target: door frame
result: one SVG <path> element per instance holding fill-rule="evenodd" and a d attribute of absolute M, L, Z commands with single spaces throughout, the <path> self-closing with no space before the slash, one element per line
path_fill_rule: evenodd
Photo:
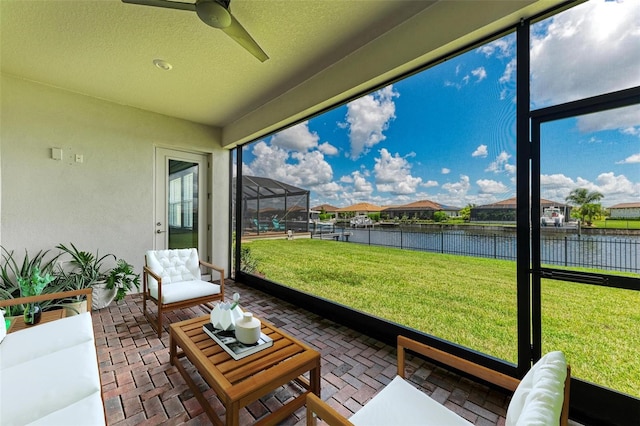
<path fill-rule="evenodd" d="M 153 250 L 168 249 L 168 181 L 167 177 L 169 160 L 176 160 L 196 163 L 199 165 L 198 182 L 198 251 L 201 259 L 208 259 L 210 255 L 210 245 L 208 229 L 210 229 L 210 179 L 210 153 L 155 146 L 154 151 L 154 203 L 153 226 Z"/>

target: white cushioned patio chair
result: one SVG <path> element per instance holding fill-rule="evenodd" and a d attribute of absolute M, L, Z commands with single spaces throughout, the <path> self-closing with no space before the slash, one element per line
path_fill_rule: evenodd
<path fill-rule="evenodd" d="M 189 249 L 151 250 L 146 252 L 143 273 L 143 313 L 160 338 L 163 330 L 162 326 L 163 312 L 200 305 L 218 300 L 224 301 L 224 269 L 199 259 L 197 249 L 189 247 Z M 157 316 L 154 318 L 147 309 L 147 300 L 157 305 Z M 202 280 L 201 266 L 208 269 L 211 274 L 211 282 Z M 214 271 L 220 275 L 219 283 L 213 283 Z"/>
<path fill-rule="evenodd" d="M 524 425 L 567 426 L 568 420 L 571 370 L 562 352 L 557 351 L 546 354 L 534 365 L 521 381 L 506 375 L 440 350 L 399 335 L 397 342 L 398 375 L 359 410 L 348 419 L 344 417 L 316 395 L 311 393 L 306 396 L 307 414 L 307 426 L 315 426 L 317 416 L 330 426 L 387 426 L 391 425 L 414 426 L 470 426 L 471 423 L 431 398 L 404 378 L 405 372 L 405 351 L 409 350 L 445 364 L 506 389 L 515 391 L 510 402 L 506 415 L 506 426 L 515 426 Z"/>

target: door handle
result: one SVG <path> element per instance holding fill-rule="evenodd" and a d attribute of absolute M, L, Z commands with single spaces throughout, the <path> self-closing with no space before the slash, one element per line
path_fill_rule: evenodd
<path fill-rule="evenodd" d="M 157 230 L 156 231 L 157 235 L 158 234 L 166 232 L 167 231 L 163 231 L 159 229 Z"/>

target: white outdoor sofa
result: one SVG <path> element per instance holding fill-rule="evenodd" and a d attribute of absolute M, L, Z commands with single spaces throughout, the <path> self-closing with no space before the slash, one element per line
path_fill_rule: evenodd
<path fill-rule="evenodd" d="M 0 308 L 13 305 L 86 294 L 89 312 L 35 325 L 6 335 L 0 343 L 0 426 L 20 425 L 106 425 L 106 418 L 101 389 L 101 382 L 91 316 L 91 289 L 58 293 L 0 301 Z"/>
<path fill-rule="evenodd" d="M 392 425 L 415 426 L 467 426 L 472 425 L 468 421 L 434 400 L 404 379 L 405 369 L 405 353 L 407 349 L 460 370 L 504 388 L 515 391 L 510 402 L 506 416 L 506 426 L 557 425 L 564 426 L 568 424 L 570 369 L 562 352 L 551 352 L 542 357 L 530 370 L 521 381 L 511 377 L 399 335 L 398 337 L 398 375 L 348 420 L 314 394 L 309 394 L 306 399 L 307 411 L 307 426 L 315 426 L 317 416 L 330 426 L 387 426 Z"/>

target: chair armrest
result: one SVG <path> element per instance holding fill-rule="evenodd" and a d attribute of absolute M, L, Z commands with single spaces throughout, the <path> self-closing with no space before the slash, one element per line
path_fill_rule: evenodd
<path fill-rule="evenodd" d="M 143 266 L 143 274 L 147 274 L 152 276 L 158 283 L 160 286 L 162 282 L 162 278 L 148 267 L 149 266 Z"/>
<path fill-rule="evenodd" d="M 210 263 L 200 260 L 199 259 L 200 265 L 201 265 L 212 270 L 213 270 L 217 271 L 220 275 L 220 292 L 223 298 L 224 298 L 224 294 L 225 288 L 224 290 L 225 273 L 224 268 L 216 266 Z M 211 277 L 211 281 L 213 281 L 213 277 Z"/>
<path fill-rule="evenodd" d="M 405 337 L 399 335 L 397 339 L 397 357 L 398 375 L 404 378 L 405 352 L 405 348 L 433 360 L 435 360 L 458 370 L 462 371 L 513 392 L 518 386 L 521 381 L 515 378 L 459 357 Z"/>
<path fill-rule="evenodd" d="M 307 426 L 315 426 L 317 417 L 321 418 L 324 422 L 330 426 L 353 426 L 353 424 L 325 402 L 313 393 L 309 393 L 306 397 L 306 411 L 307 409 L 306 417 L 307 421 L 306 422 Z"/>
<path fill-rule="evenodd" d="M 199 262 L 201 266 L 217 271 L 221 276 L 221 281 L 225 279 L 224 272 L 225 274 L 224 268 L 220 267 L 217 266 L 207 262 L 200 260 Z"/>
<path fill-rule="evenodd" d="M 47 300 L 62 299 L 68 298 L 81 295 L 86 295 L 87 303 L 87 310 L 91 312 L 92 298 L 92 288 L 86 288 L 84 289 L 67 291 L 61 292 L 41 294 L 36 296 L 22 297 L 4 300 L 0 300 L 0 308 L 8 306 L 21 305 L 31 303 L 39 302 Z"/>

